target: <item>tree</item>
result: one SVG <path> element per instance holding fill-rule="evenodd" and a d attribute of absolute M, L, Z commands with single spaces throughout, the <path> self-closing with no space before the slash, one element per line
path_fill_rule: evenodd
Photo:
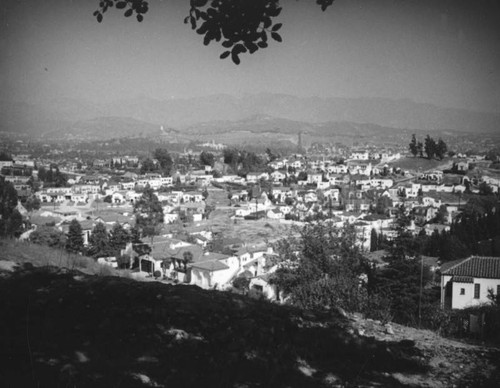
<path fill-rule="evenodd" d="M 163 174 L 168 175 L 170 175 L 173 162 L 172 158 L 167 150 L 163 148 L 157 148 L 154 152 L 153 154 L 154 158 L 158 161 L 162 170 Z"/>
<path fill-rule="evenodd" d="M 158 199 L 158 198 L 151 188 L 146 188 L 138 201 L 134 205 L 134 212 L 136 219 L 136 225 L 139 229 L 142 237 L 148 236 L 152 237 L 157 234 L 159 226 L 163 225 L 164 215 L 162 206 Z"/>
<path fill-rule="evenodd" d="M 34 210 L 39 210 L 41 205 L 41 201 L 40 200 L 37 196 L 33 195 L 30 195 L 26 200 L 23 205 L 28 212 L 30 212 Z"/>
<path fill-rule="evenodd" d="M 315 223 L 307 224 L 300 230 L 300 238 L 290 236 L 278 242 L 277 246 L 278 258 L 278 269 L 273 275 L 272 282 L 281 290 L 288 294 L 292 303 L 302 308 L 323 309 L 327 307 L 341 307 L 349 311 L 362 311 L 366 300 L 366 287 L 360 287 L 360 277 L 367 269 L 367 264 L 356 241 L 356 232 L 353 226 L 349 225 L 343 228 L 337 228 L 329 221 L 320 221 Z"/>
<path fill-rule="evenodd" d="M 153 160 L 149 158 L 147 158 L 142 162 L 140 170 L 140 173 L 143 174 L 150 172 L 156 171 L 157 169 L 157 167 Z"/>
<path fill-rule="evenodd" d="M 226 49 L 220 56 L 221 60 L 230 57 L 237 66 L 240 62 L 239 55 L 247 52 L 252 54 L 260 49 L 268 47 L 269 37 L 278 42 L 282 41 L 281 35 L 277 32 L 282 28 L 282 23 L 275 23 L 275 19 L 280 15 L 282 8 L 279 0 L 191 0 L 189 14 L 183 21 L 199 34 L 204 36 L 203 41 L 204 45 L 209 45 L 212 41 L 221 42 L 222 47 Z M 137 21 L 142 22 L 144 16 L 149 10 L 149 4 L 147 0 L 100 0 L 98 9 L 93 14 L 98 22 L 102 22 L 104 13 L 114 6 L 118 9 L 124 10 L 124 16 L 129 17 L 135 14 Z M 333 2 L 333 0 L 315 0 L 324 12 Z"/>
<path fill-rule="evenodd" d="M 200 163 L 205 166 L 209 166 L 213 167 L 215 162 L 215 158 L 213 154 L 209 152 L 203 151 L 202 151 L 200 155 Z"/>
<path fill-rule="evenodd" d="M 435 219 L 434 221 L 437 223 L 445 223 L 446 221 L 447 214 L 448 214 L 446 205 L 441 205 L 438 210 L 436 214 Z"/>
<path fill-rule="evenodd" d="M 370 238 L 370 252 L 372 252 L 378 250 L 378 236 L 376 230 L 373 228 L 372 227 Z"/>
<path fill-rule="evenodd" d="M 102 257 L 107 257 L 109 254 L 109 238 L 108 233 L 104 224 L 99 221 L 95 226 L 91 233 L 89 240 L 89 247 L 88 251 L 91 256 L 95 258 Z"/>
<path fill-rule="evenodd" d="M 432 159 L 436 154 L 436 145 L 435 140 L 428 135 L 427 135 L 425 139 L 425 142 L 424 149 L 428 159 Z"/>
<path fill-rule="evenodd" d="M 0 177 L 0 236 L 13 236 L 20 233 L 22 229 L 22 216 L 20 225 L 19 221 L 20 215 L 16 209 L 18 202 L 17 192 L 14 187 L 10 182 L 6 182 Z"/>
<path fill-rule="evenodd" d="M 127 243 L 130 242 L 130 237 L 129 233 L 125 230 L 121 224 L 115 223 L 113 226 L 109 236 L 109 250 L 112 256 L 116 257 L 120 257 L 121 251 L 126 248 Z"/>
<path fill-rule="evenodd" d="M 446 154 L 447 150 L 447 146 L 445 142 L 444 142 L 440 137 L 435 147 L 435 152 L 437 157 L 441 160 L 443 159 Z"/>
<path fill-rule="evenodd" d="M 66 238 L 63 232 L 56 228 L 52 226 L 40 226 L 30 234 L 29 239 L 32 243 L 51 247 L 56 248 L 62 248 L 65 244 L 65 240 Z"/>
<path fill-rule="evenodd" d="M 423 155 L 423 143 L 419 141 L 417 144 L 417 150 L 420 158 L 421 157 L 422 159 Z"/>
<path fill-rule="evenodd" d="M 488 196 L 493 194 L 493 190 L 492 187 L 485 182 L 481 182 L 478 187 L 480 196 L 481 195 Z"/>
<path fill-rule="evenodd" d="M 409 145 L 410 152 L 412 153 L 414 157 L 416 157 L 418 153 L 418 150 L 416 136 L 417 135 L 413 134 L 412 137 L 411 141 Z"/>
<path fill-rule="evenodd" d="M 184 268 L 186 271 L 187 267 L 187 264 L 193 262 L 193 255 L 191 251 L 187 251 L 183 252 L 183 262 Z"/>
<path fill-rule="evenodd" d="M 79 253 L 83 252 L 84 247 L 84 243 L 82 233 L 82 228 L 80 223 L 74 218 L 70 223 L 69 227 L 65 246 L 67 251 L 73 253 Z"/>

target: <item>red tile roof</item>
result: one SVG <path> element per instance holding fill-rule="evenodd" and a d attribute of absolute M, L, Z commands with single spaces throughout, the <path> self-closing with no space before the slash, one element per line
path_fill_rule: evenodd
<path fill-rule="evenodd" d="M 472 256 L 463 260 L 458 263 L 447 268 L 442 271 L 442 275 L 448 275 L 464 277 L 489 278 L 500 279 L 500 257 L 488 257 Z"/>

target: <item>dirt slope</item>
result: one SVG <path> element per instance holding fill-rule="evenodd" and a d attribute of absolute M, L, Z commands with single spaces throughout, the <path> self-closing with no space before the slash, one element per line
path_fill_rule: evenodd
<path fill-rule="evenodd" d="M 319 314 L 271 304 L 228 293 L 202 290 L 191 286 L 170 286 L 153 282 L 143 283 L 123 278 L 88 276 L 77 272 L 52 268 L 24 268 L 13 272 L 11 266 L 5 264 L 0 272 L 0 386 L 5 387 L 342 387 L 380 387 L 403 386 L 428 387 L 461 387 L 500 386 L 498 367 L 500 352 L 495 349 L 464 344 L 440 338 L 432 333 L 393 325 L 389 328 L 375 322 L 335 312 Z"/>

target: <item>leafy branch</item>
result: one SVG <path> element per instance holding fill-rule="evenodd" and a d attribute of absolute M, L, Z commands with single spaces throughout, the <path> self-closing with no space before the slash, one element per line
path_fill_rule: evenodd
<path fill-rule="evenodd" d="M 252 54 L 261 49 L 268 48 L 269 38 L 278 42 L 282 42 L 282 37 L 279 32 L 283 23 L 274 23 L 275 19 L 279 16 L 282 10 L 279 0 L 190 0 L 190 7 L 189 14 L 184 20 L 184 24 L 190 24 L 192 30 L 203 36 L 203 44 L 208 45 L 213 41 L 219 42 L 225 50 L 220 55 L 221 59 L 230 58 L 237 66 L 240 62 L 240 54 L 247 53 Z M 142 22 L 145 14 L 149 9 L 148 1 L 142 0 L 99 0 L 99 7 L 93 14 L 99 23 L 103 21 L 103 14 L 113 7 L 124 11 L 124 17 L 130 17 L 135 14 L 138 22 Z M 315 0 L 324 12 L 332 4 L 334 0 Z"/>

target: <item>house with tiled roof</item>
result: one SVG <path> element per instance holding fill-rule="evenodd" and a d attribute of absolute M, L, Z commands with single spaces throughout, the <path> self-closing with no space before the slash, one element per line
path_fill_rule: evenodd
<path fill-rule="evenodd" d="M 490 257 L 472 256 L 465 259 L 445 263 L 441 267 L 441 308 L 461 309 L 475 306 L 490 302 L 488 295 L 490 290 L 496 295 L 500 295 L 500 257 Z"/>

